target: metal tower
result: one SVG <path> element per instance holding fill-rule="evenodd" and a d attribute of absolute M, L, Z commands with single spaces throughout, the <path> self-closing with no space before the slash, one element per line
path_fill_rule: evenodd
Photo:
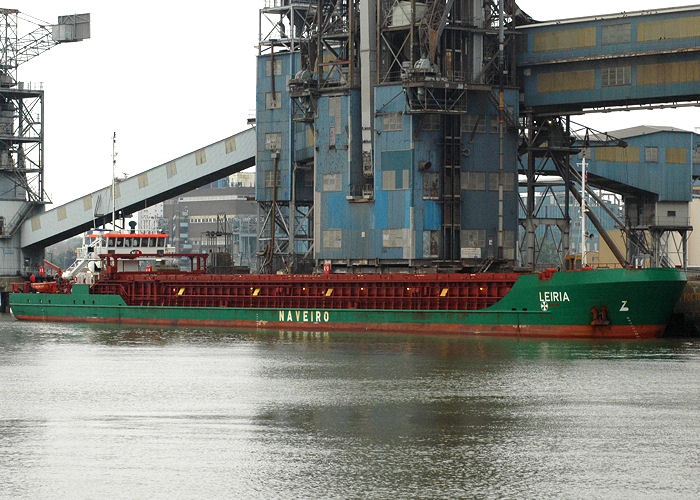
<path fill-rule="evenodd" d="M 14 9 L 0 9 L 0 276 L 12 276 L 29 271 L 30 264 L 40 256 L 25 254 L 21 247 L 18 229 L 27 218 L 41 212 L 48 201 L 44 187 L 44 130 L 43 123 L 44 93 L 40 86 L 24 83 L 18 79 L 18 67 L 60 43 L 79 41 L 90 37 L 90 14 L 60 16 L 56 25 L 41 22 Z M 5 285 L 0 281 L 0 290 Z"/>

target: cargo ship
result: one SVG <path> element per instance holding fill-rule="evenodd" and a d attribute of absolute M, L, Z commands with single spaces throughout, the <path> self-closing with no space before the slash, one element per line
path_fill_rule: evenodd
<path fill-rule="evenodd" d="M 352 274 L 270 275 L 219 275 L 206 273 L 206 254 L 173 254 L 168 257 L 189 260 L 189 270 L 154 269 L 150 266 L 138 267 L 138 261 L 164 257 L 162 253 L 103 254 L 99 273 L 92 284 L 75 283 L 71 280 L 57 280 L 48 293 L 32 288 L 32 283 L 17 284 L 10 297 L 11 310 L 18 320 L 106 323 L 138 325 L 192 326 L 334 331 L 387 332 L 467 336 L 476 335 L 582 338 L 651 338 L 661 336 L 686 282 L 685 271 L 672 268 L 626 269 L 589 269 L 519 273 Z"/>

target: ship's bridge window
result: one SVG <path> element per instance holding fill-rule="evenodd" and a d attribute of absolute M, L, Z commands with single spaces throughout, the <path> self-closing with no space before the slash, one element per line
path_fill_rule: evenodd
<path fill-rule="evenodd" d="M 164 247 L 165 245 L 165 238 L 161 237 L 159 237 L 158 240 L 158 247 Z"/>
<path fill-rule="evenodd" d="M 124 238 L 124 246 L 127 247 L 131 247 L 132 245 L 132 239 L 131 237 L 128 237 Z"/>
<path fill-rule="evenodd" d="M 115 238 L 113 237 L 109 237 L 108 240 L 108 247 L 114 247 L 115 245 Z"/>
<path fill-rule="evenodd" d="M 156 245 L 156 238 L 154 237 L 150 237 L 149 240 L 149 246 L 151 247 L 155 247 Z"/>
<path fill-rule="evenodd" d="M 124 242 L 123 238 L 116 238 L 116 247 L 119 248 L 123 247 L 124 246 Z"/>

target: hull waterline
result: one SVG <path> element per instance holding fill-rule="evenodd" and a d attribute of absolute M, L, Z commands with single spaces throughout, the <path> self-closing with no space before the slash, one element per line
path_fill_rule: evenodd
<path fill-rule="evenodd" d="M 685 275 L 681 270 L 669 269 L 628 270 L 620 269 L 521 275 L 505 295 L 491 306 L 477 310 L 363 309 L 308 307 L 205 307 L 128 305 L 119 294 L 92 294 L 87 286 L 75 287 L 72 294 L 11 294 L 12 311 L 18 320 L 99 323 L 114 323 L 128 325 L 156 325 L 170 327 L 201 327 L 327 331 L 377 332 L 429 335 L 468 336 L 472 335 L 537 337 L 634 339 L 659 337 L 663 334 L 673 308 L 685 284 Z"/>

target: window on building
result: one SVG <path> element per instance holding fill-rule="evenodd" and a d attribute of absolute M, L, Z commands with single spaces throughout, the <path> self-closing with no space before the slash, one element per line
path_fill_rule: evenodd
<path fill-rule="evenodd" d="M 631 23 L 626 23 L 622 24 L 618 24 L 603 26 L 601 32 L 603 45 L 609 45 L 623 43 L 629 43 L 631 40 Z"/>
<path fill-rule="evenodd" d="M 338 229 L 323 230 L 323 247 L 330 249 L 342 249 L 342 230 Z"/>
<path fill-rule="evenodd" d="M 462 183 L 462 189 L 470 191 L 481 190 L 486 190 L 486 172 L 476 172 L 468 171 L 463 173 L 461 177 Z"/>
<path fill-rule="evenodd" d="M 267 92 L 266 95 L 266 109 L 281 109 L 281 92 Z"/>
<path fill-rule="evenodd" d="M 631 85 L 631 66 L 619 66 L 615 67 L 607 67 L 601 69 L 601 86 L 604 87 L 616 86 Z"/>
<path fill-rule="evenodd" d="M 439 200 L 439 174 L 434 172 L 428 172 L 423 174 L 423 199 L 430 200 Z"/>
<path fill-rule="evenodd" d="M 700 168 L 700 145 L 696 146 L 693 151 L 693 163 L 694 165 L 698 165 Z"/>
<path fill-rule="evenodd" d="M 382 232 L 382 238 L 383 248 L 404 248 L 406 244 L 404 236 L 405 236 L 405 229 L 383 229 Z"/>
<path fill-rule="evenodd" d="M 281 133 L 276 132 L 274 133 L 269 133 L 265 134 L 265 149 L 269 151 L 281 151 Z"/>
<path fill-rule="evenodd" d="M 438 257 L 439 251 L 439 239 L 440 231 L 423 231 L 423 258 L 434 258 Z"/>
<path fill-rule="evenodd" d="M 195 152 L 196 164 L 196 165 L 200 165 L 206 162 L 206 154 L 204 149 L 202 149 Z"/>
<path fill-rule="evenodd" d="M 514 190 L 514 182 L 515 180 L 514 173 L 510 172 L 503 172 L 503 188 L 506 192 Z M 499 173 L 498 172 L 494 173 L 489 173 L 489 189 L 494 191 L 498 190 L 499 184 Z"/>
<path fill-rule="evenodd" d="M 462 116 L 462 122 L 461 124 L 462 132 L 469 134 L 476 133 L 486 133 L 486 117 L 483 115 L 468 114 Z"/>
<path fill-rule="evenodd" d="M 658 162 L 658 147 L 645 147 L 645 162 Z"/>
<path fill-rule="evenodd" d="M 675 148 L 667 147 L 666 149 L 665 160 L 667 164 L 687 164 L 687 148 Z"/>
<path fill-rule="evenodd" d="M 275 69 L 275 76 L 279 76 L 282 75 L 282 60 L 280 59 L 275 59 L 274 63 Z M 265 64 L 266 77 L 267 76 L 272 76 L 272 61 L 268 60 L 267 60 Z"/>
<path fill-rule="evenodd" d="M 676 211 L 667 211 L 667 217 L 676 217 Z"/>
<path fill-rule="evenodd" d="M 4 217 L 0 217 L 0 234 L 2 234 L 4 233 L 5 219 Z"/>
<path fill-rule="evenodd" d="M 388 113 L 384 114 L 382 118 L 383 122 L 383 129 L 385 132 L 392 131 L 401 131 L 403 123 L 403 117 L 402 113 L 398 112 Z"/>
<path fill-rule="evenodd" d="M 265 172 L 265 187 L 268 188 L 275 187 L 275 183 L 278 188 L 281 185 L 279 171 L 275 180 L 274 171 L 272 170 Z M 211 219 L 207 219 L 207 222 L 214 222 L 214 220 L 210 218 Z"/>
<path fill-rule="evenodd" d="M 170 178 L 177 174 L 177 169 L 176 164 L 173 160 L 173 162 L 169 162 L 166 166 L 166 172 L 167 178 Z"/>
<path fill-rule="evenodd" d="M 236 144 L 235 137 L 231 137 L 225 141 L 225 148 L 226 154 L 233 153 L 236 149 Z"/>
<path fill-rule="evenodd" d="M 342 190 L 342 173 L 336 173 L 334 174 L 325 174 L 322 176 L 323 182 L 323 192 L 338 192 Z"/>
<path fill-rule="evenodd" d="M 462 246 L 468 248 L 484 248 L 486 245 L 486 229 L 469 229 L 467 230 L 463 230 L 461 235 L 462 241 Z"/>
<path fill-rule="evenodd" d="M 341 106 L 342 102 L 340 96 L 331 96 L 328 100 L 328 107 L 329 117 L 341 118 Z"/>

